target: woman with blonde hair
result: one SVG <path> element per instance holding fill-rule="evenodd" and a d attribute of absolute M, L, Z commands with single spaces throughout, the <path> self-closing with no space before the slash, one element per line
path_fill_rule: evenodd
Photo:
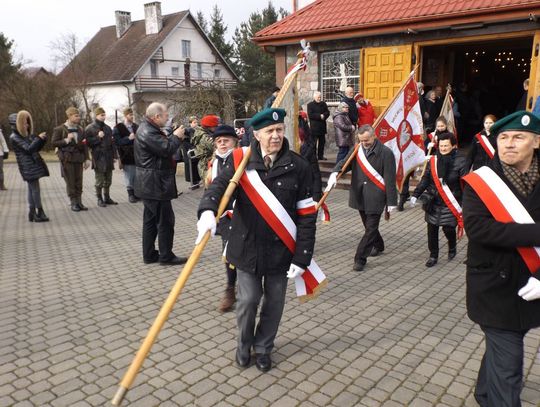
<path fill-rule="evenodd" d="M 10 114 L 8 119 L 12 129 L 12 133 L 10 138 L 22 178 L 28 183 L 28 197 L 29 211 L 28 218 L 30 222 L 44 222 L 49 221 L 43 210 L 40 191 L 39 179 L 49 175 L 48 169 L 44 161 L 39 152 L 44 146 L 46 142 L 47 136 L 45 132 L 40 133 L 37 137 L 33 132 L 33 122 L 30 113 L 24 110 L 22 110 L 17 113 Z"/>
<path fill-rule="evenodd" d="M 490 132 L 491 127 L 497 120 L 495 116 L 491 114 L 489 114 L 484 117 L 484 129 L 475 136 L 472 142 L 471 148 L 467 158 L 467 167 L 468 171 L 472 166 L 472 171 L 489 164 L 496 152 L 496 148 L 497 142 L 495 137 Z"/>

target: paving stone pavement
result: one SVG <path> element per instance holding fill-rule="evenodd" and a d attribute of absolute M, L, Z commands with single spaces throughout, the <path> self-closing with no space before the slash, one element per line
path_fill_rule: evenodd
<path fill-rule="evenodd" d="M 316 259 L 329 278 L 329 284 L 317 300 L 299 305 L 291 282 L 273 357 L 275 368 L 263 375 L 253 366 L 241 371 L 234 363 L 236 326 L 233 313 L 220 314 L 216 309 L 225 284 L 224 265 L 220 262 L 221 242 L 217 237 L 209 244 L 123 405 L 144 407 L 163 406 L 475 406 L 472 393 L 484 345 L 481 332 L 466 316 L 464 289 L 464 260 L 466 241 L 459 242 L 458 256 L 451 262 L 443 260 L 434 269 L 426 270 L 427 245 L 422 211 L 418 208 L 395 214 L 390 222 L 382 222 L 381 230 L 387 246 L 382 256 L 370 259 L 364 273 L 351 272 L 354 251 L 363 230 L 358 214 L 347 206 L 347 192 L 338 190 L 328 199 L 333 222 L 317 227 Z M 0 406 L 107 406 L 150 325 L 181 269 L 141 263 L 142 204 L 128 204 L 120 170 L 114 172 L 112 197 L 121 203 L 115 207 L 97 208 L 93 193 L 93 172 L 85 172 L 83 202 L 91 209 L 85 213 L 71 213 L 57 163 L 48 163 L 52 176 L 41 181 L 44 207 L 52 222 L 37 225 L 26 221 L 26 188 L 14 164 L 5 165 L 8 191 L 0 193 Z M 181 178 L 177 179 L 184 194 L 172 203 L 176 214 L 175 253 L 182 256 L 191 251 L 196 236 L 195 213 L 202 191 L 189 191 Z M 524 407 L 540 406 L 540 330 L 531 331 L 526 337 L 525 382 L 522 395 Z"/>

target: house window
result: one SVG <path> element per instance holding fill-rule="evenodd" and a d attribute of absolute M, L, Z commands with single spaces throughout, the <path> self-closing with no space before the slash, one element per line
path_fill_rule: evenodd
<path fill-rule="evenodd" d="M 158 64 L 156 60 L 151 60 L 150 63 L 150 73 L 152 78 L 156 78 L 158 75 Z"/>
<path fill-rule="evenodd" d="M 171 67 L 171 75 L 174 76 L 179 76 L 179 68 L 177 67 Z"/>
<path fill-rule="evenodd" d="M 202 63 L 197 63 L 197 76 L 198 78 L 202 78 L 203 74 L 202 67 Z"/>
<path fill-rule="evenodd" d="M 327 102 L 339 102 L 341 98 L 336 94 L 336 90 L 342 89 L 347 86 L 353 86 L 357 92 L 360 75 L 360 50 L 355 50 L 328 52 L 321 53 L 321 88 L 323 99 Z"/>
<path fill-rule="evenodd" d="M 221 70 L 219 69 L 214 69 L 214 78 L 220 78 L 221 74 Z"/>
<path fill-rule="evenodd" d="M 191 41 L 187 40 L 182 40 L 182 54 L 183 58 L 191 58 Z"/>

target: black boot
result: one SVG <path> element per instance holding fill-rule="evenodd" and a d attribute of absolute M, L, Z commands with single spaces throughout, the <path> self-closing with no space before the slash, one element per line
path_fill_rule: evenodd
<path fill-rule="evenodd" d="M 130 189 L 127 190 L 128 194 L 128 199 L 130 203 L 137 203 L 138 201 L 139 200 L 135 197 L 134 190 Z"/>
<path fill-rule="evenodd" d="M 87 207 L 82 204 L 82 201 L 80 195 L 77 199 L 77 204 L 81 211 L 87 211 L 88 209 Z"/>
<path fill-rule="evenodd" d="M 37 208 L 37 213 L 34 218 L 34 221 L 37 222 L 48 222 L 49 220 L 49 219 L 44 212 L 45 211 L 41 208 Z"/>
<path fill-rule="evenodd" d="M 35 208 L 31 207 L 29 209 L 28 218 L 29 222 L 34 222 L 35 218 Z"/>
<path fill-rule="evenodd" d="M 71 207 L 70 205 L 71 210 L 75 212 L 79 212 L 81 209 L 78 204 L 78 202 L 76 198 L 71 198 Z"/>
<path fill-rule="evenodd" d="M 435 266 L 437 263 L 438 259 L 433 257 L 431 257 L 426 261 L 425 266 L 429 268 Z"/>
<path fill-rule="evenodd" d="M 118 203 L 114 201 L 110 198 L 109 188 L 104 188 L 104 200 L 105 204 L 112 205 L 117 205 Z"/>
<path fill-rule="evenodd" d="M 96 187 L 97 205 L 100 207 L 106 207 L 106 205 L 103 199 L 102 194 L 102 188 L 100 188 Z"/>
<path fill-rule="evenodd" d="M 404 204 L 406 200 L 401 197 L 400 198 L 398 205 L 397 210 L 401 212 L 402 211 L 404 210 Z"/>
<path fill-rule="evenodd" d="M 453 248 L 449 248 L 448 256 L 448 260 L 451 260 L 456 256 L 457 252 L 457 248 L 455 247 Z"/>

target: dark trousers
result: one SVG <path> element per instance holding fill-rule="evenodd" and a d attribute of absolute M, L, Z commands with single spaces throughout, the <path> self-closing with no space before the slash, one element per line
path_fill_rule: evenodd
<path fill-rule="evenodd" d="M 30 208 L 42 208 L 40 189 L 39 179 L 31 181 L 28 182 L 28 191 L 27 195 L 28 203 Z"/>
<path fill-rule="evenodd" d="M 510 331 L 480 326 L 485 335 L 486 349 L 481 363 L 474 395 L 481 407 L 521 407 L 520 397 L 523 376 L 524 338 L 527 331 Z"/>
<path fill-rule="evenodd" d="M 346 157 L 350 149 L 350 147 L 349 146 L 345 146 L 343 147 L 339 147 L 338 154 L 337 152 L 336 164 Z"/>
<path fill-rule="evenodd" d="M 431 258 L 438 258 L 439 252 L 439 226 L 427 223 L 428 245 Z M 442 226 L 443 232 L 446 237 L 448 241 L 449 250 L 455 250 L 457 244 L 456 227 L 448 226 Z"/>
<path fill-rule="evenodd" d="M 83 176 L 83 164 L 81 163 L 66 162 L 62 164 L 63 173 L 66 184 L 66 188 L 67 194 L 70 199 L 75 199 L 79 198 L 82 194 Z"/>
<path fill-rule="evenodd" d="M 409 191 L 409 184 L 411 176 L 414 174 L 414 170 L 413 172 L 409 173 L 404 180 L 402 188 L 400 194 L 400 204 L 404 204 L 408 198 L 410 194 Z"/>
<path fill-rule="evenodd" d="M 359 210 L 360 214 L 365 231 L 363 236 L 358 245 L 355 257 L 355 263 L 365 264 L 369 255 L 374 247 L 380 251 L 384 251 L 384 241 L 378 229 L 380 221 L 381 214 L 367 214 L 363 211 Z"/>
<path fill-rule="evenodd" d="M 143 200 L 144 205 L 143 224 L 143 235 L 142 239 L 143 251 L 143 259 L 146 261 L 155 261 L 157 257 L 161 261 L 167 261 L 174 257 L 174 253 L 172 251 L 174 234 L 175 216 L 172 208 L 171 201 Z M 155 243 L 156 237 L 158 237 L 159 253 L 155 250 Z"/>
<path fill-rule="evenodd" d="M 263 276 L 238 270 L 238 286 L 236 310 L 237 314 L 237 322 L 239 331 L 238 344 L 239 351 L 244 354 L 249 354 L 253 346 L 255 353 L 268 354 L 272 351 L 275 339 L 284 308 L 287 285 L 287 278 L 285 274 Z M 259 320 L 255 328 L 257 309 L 262 297 L 263 299 Z"/>
<path fill-rule="evenodd" d="M 103 172 L 95 170 L 95 187 L 98 188 L 102 188 L 106 189 L 110 188 L 110 187 L 112 183 L 112 170 Z"/>
<path fill-rule="evenodd" d="M 324 155 L 324 149 L 326 141 L 326 135 L 325 133 L 319 134 L 315 134 L 314 132 L 313 136 L 314 140 L 317 144 L 317 156 L 319 160 L 323 159 Z"/>

